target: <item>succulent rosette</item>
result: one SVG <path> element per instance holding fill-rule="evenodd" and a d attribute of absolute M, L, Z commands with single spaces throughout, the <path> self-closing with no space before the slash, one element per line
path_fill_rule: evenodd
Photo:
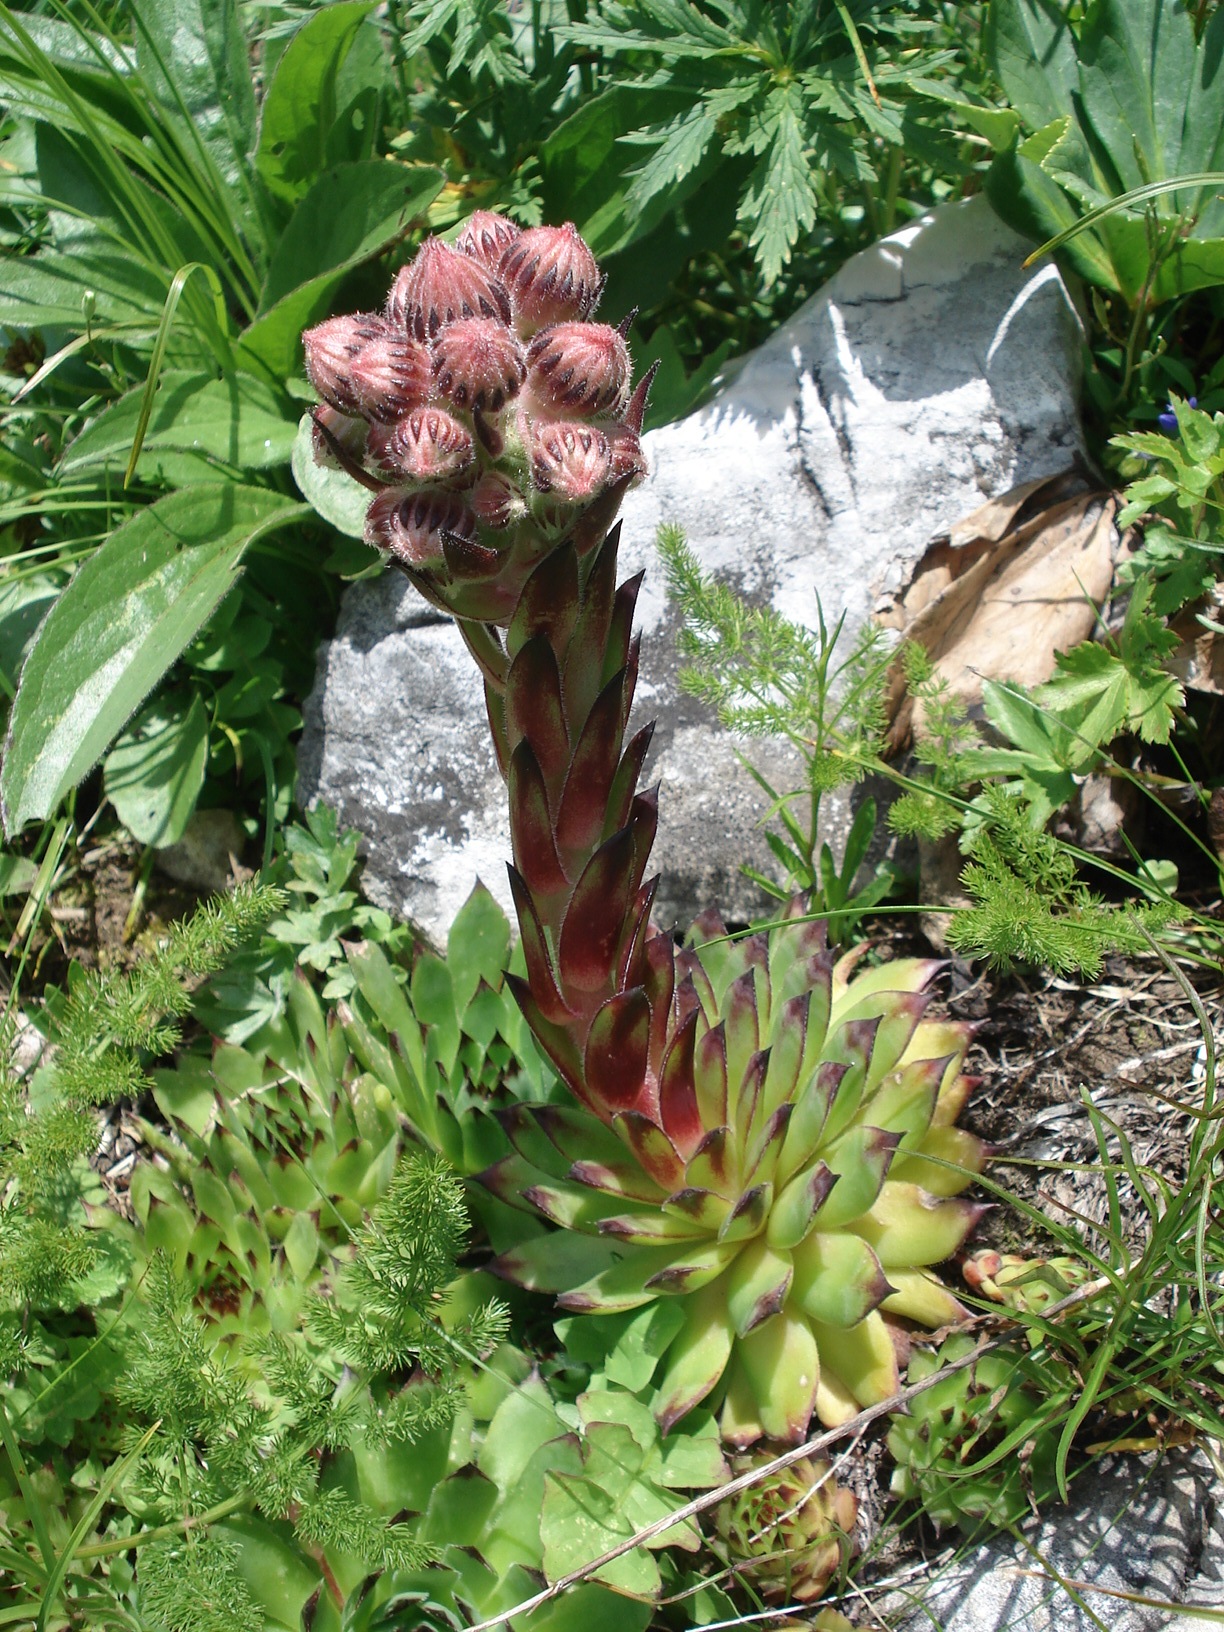
<path fill-rule="evenodd" d="M 814 1413 L 830 1427 L 897 1391 L 907 1321 L 938 1327 L 965 1312 L 930 1269 L 956 1251 L 982 1209 L 957 1197 L 984 1163 L 984 1146 L 954 1124 L 973 1083 L 962 1071 L 969 1028 L 924 1017 L 934 962 L 902 959 L 855 973 L 856 953 L 835 959 L 818 924 L 798 922 L 732 942 L 714 914 L 706 914 L 690 947 L 675 958 L 673 989 L 656 994 L 641 1072 L 622 1042 L 605 1077 L 587 1071 L 587 1110 L 518 1107 L 504 1119 L 515 1151 L 482 1177 L 505 1200 L 532 1207 L 568 1233 L 534 1237 L 498 1259 L 497 1272 L 533 1289 L 557 1293 L 560 1307 L 575 1312 L 625 1312 L 661 1299 L 678 1299 L 686 1319 L 661 1361 L 655 1413 L 668 1428 L 701 1402 L 720 1407 L 723 1434 L 733 1444 L 746 1445 L 762 1437 L 799 1441 Z M 619 1104 L 618 1085 L 641 1083 L 631 1106 Z"/>
<path fill-rule="evenodd" d="M 849 1552 L 859 1506 L 852 1493 L 838 1485 L 827 1462 L 806 1458 L 768 1474 L 717 1508 L 715 1549 L 767 1605 L 810 1603 L 822 1597 Z M 750 1471 L 762 1460 L 760 1454 L 735 1460 L 732 1471 L 736 1477 Z"/>
<path fill-rule="evenodd" d="M 959 1248 L 980 1209 L 958 1197 L 984 1160 L 983 1146 L 954 1125 L 972 1083 L 963 1073 L 968 1029 L 924 1018 L 935 963 L 900 960 L 869 970 L 831 953 L 796 901 L 789 923 L 733 942 L 714 913 L 703 915 L 683 952 L 650 919 L 657 881 L 646 876 L 657 822 L 657 790 L 638 791 L 652 728 L 628 732 L 639 658 L 632 617 L 640 578 L 617 585 L 618 509 L 626 489 L 645 472 L 640 440 L 649 376 L 634 387 L 626 331 L 592 320 L 602 285 L 594 257 L 572 225 L 521 230 L 503 217 L 478 211 L 452 246 L 430 238 L 397 277 L 383 313 L 329 319 L 304 336 L 308 372 L 323 400 L 314 417 L 316 451 L 372 490 L 365 532 L 434 604 L 453 614 L 483 676 L 493 745 L 508 788 L 513 855 L 510 873 L 527 975 L 506 978 L 535 1037 L 578 1103 L 508 1113 L 513 1153 L 481 1176 L 495 1193 L 561 1227 L 502 1256 L 495 1268 L 576 1312 L 628 1311 L 668 1298 L 684 1317 L 661 1362 L 655 1413 L 667 1429 L 699 1403 L 717 1407 L 730 1442 L 801 1438 L 814 1412 L 832 1425 L 896 1391 L 908 1322 L 937 1326 L 964 1312 L 931 1269 Z"/>

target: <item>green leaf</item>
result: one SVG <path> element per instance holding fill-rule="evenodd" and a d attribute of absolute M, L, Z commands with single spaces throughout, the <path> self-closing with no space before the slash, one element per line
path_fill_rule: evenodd
<path fill-rule="evenodd" d="M 337 117 L 336 78 L 362 24 L 374 7 L 373 0 L 342 0 L 319 9 L 296 34 L 280 60 L 264 104 L 256 167 L 270 191 L 281 198 L 293 199 L 303 194 L 329 162 L 328 138 Z"/>
<path fill-rule="evenodd" d="M 651 135 L 661 139 L 650 159 L 636 172 L 627 196 L 627 203 L 633 212 L 640 213 L 648 201 L 657 194 L 678 184 L 701 162 L 716 132 L 717 120 L 715 113 L 705 103 L 701 103 Z"/>
<path fill-rule="evenodd" d="M 0 853 L 0 896 L 5 896 L 28 893 L 36 878 L 38 869 L 30 858 L 8 853 Z"/>
<path fill-rule="evenodd" d="M 298 371 L 301 331 L 323 316 L 342 278 L 355 267 L 383 253 L 406 232 L 442 189 L 443 173 L 431 168 L 409 168 L 387 160 L 372 160 L 335 167 L 322 175 L 299 203 L 275 249 L 261 296 L 259 315 L 243 334 L 239 346 L 281 379 Z"/>
<path fill-rule="evenodd" d="M 45 819 L 85 774 L 201 627 L 234 581 L 244 552 L 263 533 L 310 515 L 308 509 L 271 492 L 224 484 L 173 494 L 142 511 L 114 533 L 80 569 L 47 616 L 26 661 L 11 714 L 4 763 L 0 771 L 0 801 L 6 833 L 15 833 L 31 820 Z"/>
<path fill-rule="evenodd" d="M 790 84 L 770 92 L 761 118 L 769 137 L 769 148 L 752 173 L 738 212 L 740 221 L 749 231 L 749 244 L 755 251 L 766 288 L 775 282 L 801 234 L 815 225 L 817 200 L 815 171 L 807 156 L 808 135 L 805 127 L 803 98 L 798 86 Z"/>
<path fill-rule="evenodd" d="M 194 481 L 215 481 L 218 471 L 211 464 L 240 469 L 261 469 L 285 462 L 292 452 L 295 429 L 282 395 L 261 381 L 241 372 L 220 380 L 204 374 L 167 370 L 161 375 L 137 468 L 147 479 L 173 472 Z M 59 471 L 66 476 L 109 464 L 121 472 L 126 467 L 142 411 L 144 392 L 143 384 L 104 411 L 67 449 Z M 173 461 L 175 454 L 191 456 L 187 463 Z"/>
<path fill-rule="evenodd" d="M 985 39 L 987 54 L 1007 98 L 1031 128 L 1038 129 L 1056 118 L 1064 117 L 1078 88 L 1078 68 L 1072 32 L 1066 20 L 1064 0 L 995 0 L 989 9 Z"/>
<path fill-rule="evenodd" d="M 343 471 L 317 464 L 314 459 L 311 415 L 307 412 L 300 421 L 291 456 L 291 468 L 299 491 L 325 521 L 349 538 L 364 540 L 365 518 L 373 494 Z M 371 563 L 376 559 L 371 551 Z"/>
<path fill-rule="evenodd" d="M 141 844 L 163 846 L 174 844 L 182 838 L 203 785 L 208 755 L 209 721 L 201 697 L 158 697 L 145 707 L 119 739 L 104 762 L 104 789 L 124 825 Z"/>
<path fill-rule="evenodd" d="M 220 176 L 231 185 L 245 179 L 256 128 L 256 112 L 247 41 L 241 25 L 237 0 L 141 0 L 133 9 L 137 17 L 136 54 L 141 78 L 161 107 L 162 116 L 175 125 L 186 148 L 194 146 L 211 160 Z"/>
<path fill-rule="evenodd" d="M 481 978 L 495 991 L 500 989 L 510 953 L 511 933 L 506 914 L 485 886 L 479 880 L 457 915 L 448 934 L 446 959 L 453 987 L 453 1003 L 455 1011 L 462 1016 L 473 999 Z"/>

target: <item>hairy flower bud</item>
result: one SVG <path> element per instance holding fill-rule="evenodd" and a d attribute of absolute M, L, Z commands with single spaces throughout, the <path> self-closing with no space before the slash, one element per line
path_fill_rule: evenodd
<path fill-rule="evenodd" d="M 556 410 L 591 416 L 608 412 L 619 413 L 627 402 L 631 366 L 627 346 L 621 334 L 610 325 L 564 321 L 537 332 L 528 349 L 527 356 L 531 386 L 537 397 Z"/>
<path fill-rule="evenodd" d="M 499 472 L 489 471 L 483 475 L 467 495 L 467 502 L 479 522 L 490 529 L 503 530 L 525 514 L 526 506 L 523 497 L 508 479 Z"/>
<path fill-rule="evenodd" d="M 481 263 L 492 273 L 497 274 L 501 260 L 508 249 L 521 235 L 521 229 L 506 217 L 496 212 L 479 210 L 472 213 L 455 242 L 456 249 Z"/>
<path fill-rule="evenodd" d="M 514 306 L 516 323 L 521 332 L 530 332 L 550 323 L 587 318 L 596 305 L 602 286 L 595 258 L 571 222 L 559 227 L 539 227 L 522 232 L 505 253 L 499 271 Z"/>
<path fill-rule="evenodd" d="M 344 415 L 353 416 L 361 413 L 351 374 L 353 361 L 364 347 L 387 332 L 385 320 L 373 314 L 357 314 L 331 318 L 305 332 L 302 336 L 307 376 L 323 400 Z"/>
<path fill-rule="evenodd" d="M 365 455 L 369 425 L 363 418 L 345 416 L 327 403 L 314 410 L 311 437 L 313 459 L 316 465 L 337 469 L 344 468 L 331 443 L 323 433 L 325 429 L 339 449 L 356 464 L 360 464 Z"/>
<path fill-rule="evenodd" d="M 370 339 L 360 350 L 350 364 L 350 378 L 353 394 L 361 414 L 368 420 L 393 424 L 414 407 L 423 404 L 429 396 L 432 380 L 431 359 L 425 346 L 383 326 L 383 332 Z"/>
<path fill-rule="evenodd" d="M 581 422 L 565 421 L 534 422 L 531 428 L 532 476 L 539 491 L 554 493 L 558 498 L 570 503 L 582 502 L 593 497 L 608 484 L 610 471 L 610 450 L 607 438 L 599 428 Z"/>
<path fill-rule="evenodd" d="M 474 439 L 466 427 L 443 409 L 426 406 L 414 408 L 392 426 L 376 425 L 370 430 L 369 454 L 380 470 L 393 479 L 412 478 L 418 481 L 439 481 L 456 475 L 471 464 L 474 456 Z"/>
<path fill-rule="evenodd" d="M 433 373 L 438 392 L 459 407 L 497 412 L 509 398 L 516 394 L 526 375 L 526 364 L 519 343 L 511 330 L 502 323 L 488 318 L 466 318 L 451 323 L 440 332 L 434 346 Z"/>
<path fill-rule="evenodd" d="M 390 553 L 410 566 L 421 567 L 438 563 L 442 558 L 442 533 L 447 532 L 466 539 L 475 533 L 475 517 L 457 494 L 439 489 L 411 490 L 391 488 L 378 495 L 372 502 L 366 514 L 365 537 L 367 542 Z"/>
<path fill-rule="evenodd" d="M 392 324 L 401 324 L 419 340 L 435 337 L 447 323 L 470 317 L 496 318 L 508 325 L 512 317 L 506 289 L 488 269 L 470 256 L 448 246 L 435 237 L 426 240 L 412 262 L 400 270 L 392 289 L 386 311 Z"/>

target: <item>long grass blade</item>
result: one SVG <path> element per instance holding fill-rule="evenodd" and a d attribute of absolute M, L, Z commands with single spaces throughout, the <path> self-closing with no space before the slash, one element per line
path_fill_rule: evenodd
<path fill-rule="evenodd" d="M 1106 218 L 1168 193 L 1185 190 L 1194 187 L 1224 187 L 1224 171 L 1206 171 L 1149 183 L 1129 191 L 1089 210 L 1075 223 L 1041 245 L 1028 256 L 1022 265 L 1027 268 L 1046 255 L 1052 253 L 1076 236 Z"/>
<path fill-rule="evenodd" d="M 132 447 L 122 485 L 127 489 L 135 473 L 151 414 L 161 368 L 177 308 L 184 289 L 193 272 L 201 272 L 212 289 L 215 313 L 220 327 L 224 328 L 225 318 L 224 296 L 218 277 L 212 268 L 200 262 L 192 262 L 180 268 L 171 282 L 155 338 Z"/>

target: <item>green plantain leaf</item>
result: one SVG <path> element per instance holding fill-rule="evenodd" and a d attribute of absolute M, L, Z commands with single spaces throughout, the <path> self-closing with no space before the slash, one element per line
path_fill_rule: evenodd
<path fill-rule="evenodd" d="M 226 484 L 174 493 L 139 513 L 117 530 L 83 566 L 48 614 L 25 663 L 12 711 L 0 783 L 0 807 L 6 832 L 13 834 L 30 821 L 44 819 L 82 778 L 204 623 L 233 583 L 245 550 L 262 534 L 310 515 L 309 509 L 270 492 Z"/>
<path fill-rule="evenodd" d="M 154 698 L 133 721 L 108 754 L 104 766 L 104 789 L 125 827 L 143 845 L 168 846 L 181 840 L 203 785 L 208 754 L 209 721 L 200 696 L 179 695 Z"/>
<path fill-rule="evenodd" d="M 295 199 L 305 192 L 329 161 L 329 138 L 337 115 L 337 76 L 362 23 L 374 8 L 373 0 L 342 0 L 319 9 L 296 34 L 280 60 L 264 103 L 256 165 L 269 191 L 282 198 Z"/>
<path fill-rule="evenodd" d="M 240 372 L 219 380 L 206 374 L 167 369 L 161 375 L 137 467 L 142 476 L 180 482 L 216 480 L 217 468 L 260 469 L 287 461 L 292 450 L 296 427 L 285 398 L 268 384 Z M 121 475 L 129 457 L 141 412 L 145 389 L 143 383 L 105 411 L 69 445 L 60 468 L 61 475 L 72 475 L 88 468 L 109 465 Z"/>
<path fill-rule="evenodd" d="M 163 116 L 175 125 L 185 146 L 203 150 L 224 180 L 231 184 L 245 178 L 256 129 L 256 108 L 246 38 L 240 23 L 238 0 L 143 0 L 133 8 L 137 21 L 137 60 L 143 80 L 162 106 Z"/>

